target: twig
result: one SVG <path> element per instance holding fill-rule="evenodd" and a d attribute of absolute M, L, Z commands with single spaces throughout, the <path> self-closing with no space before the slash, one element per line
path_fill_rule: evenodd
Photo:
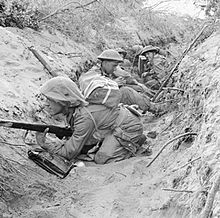
<path fill-rule="evenodd" d="M 8 145 L 17 147 L 22 146 L 27 146 L 24 144 L 15 144 L 3 141 L 0 141 L 0 143 Z"/>
<path fill-rule="evenodd" d="M 196 161 L 197 160 L 201 159 L 201 157 L 198 157 L 190 161 L 176 169 L 172 170 L 172 172 L 178 171 L 179 170 L 192 163 Z"/>
<path fill-rule="evenodd" d="M 62 6 L 53 12 L 39 20 L 39 22 L 43 21 L 52 16 L 56 14 L 60 11 L 64 9 L 68 6 L 75 3 L 76 4 L 80 4 L 80 3 L 73 1 L 71 2 L 70 2 Z"/>
<path fill-rule="evenodd" d="M 171 2 L 171 0 L 162 0 L 164 1 L 160 1 L 155 4 L 151 6 L 145 6 L 144 9 L 147 9 L 152 10 L 162 4 Z M 173 1 L 177 1 L 179 0 L 175 0 Z"/>
<path fill-rule="evenodd" d="M 89 5 L 95 3 L 93 2 L 98 2 L 98 0 L 94 0 L 84 5 L 80 4 L 79 2 L 73 1 L 66 4 L 62 6 L 50 14 L 46 16 L 39 20 L 39 22 L 43 21 L 52 16 L 53 16 L 58 13 L 58 12 L 63 10 L 68 6 L 75 3 L 76 4 L 80 5 L 74 8 L 76 9 L 81 8 L 83 8 Z"/>
<path fill-rule="evenodd" d="M 163 87 L 163 90 L 170 90 L 179 91 L 184 93 L 185 91 L 182 89 L 177 88 L 173 87 Z"/>
<path fill-rule="evenodd" d="M 128 177 L 124 174 L 116 171 L 115 173 L 116 173 L 125 177 Z"/>
<path fill-rule="evenodd" d="M 166 100 L 157 102 L 154 103 L 160 104 L 164 104 L 165 103 L 174 101 L 175 102 L 179 101 L 183 98 L 175 98 Z"/>
<path fill-rule="evenodd" d="M 105 9 L 107 11 L 108 11 L 111 16 L 116 17 L 107 7 L 103 4 L 101 0 L 98 0 L 98 3 L 102 5 Z"/>
<path fill-rule="evenodd" d="M 216 194 L 219 189 L 220 183 L 220 174 L 219 174 L 214 182 L 210 191 L 207 198 L 205 206 L 201 215 L 200 218 L 208 218 L 211 216 L 209 216 L 213 205 L 214 199 Z"/>
<path fill-rule="evenodd" d="M 161 189 L 165 191 L 179 192 L 193 193 L 195 191 L 187 190 L 182 190 L 176 189 L 166 188 Z"/>
<path fill-rule="evenodd" d="M 197 133 L 193 132 L 189 132 L 187 133 L 182 134 L 178 136 L 177 136 L 174 138 L 170 140 L 164 145 L 162 147 L 160 150 L 150 162 L 151 163 L 148 163 L 146 167 L 149 167 L 157 158 L 167 146 L 168 145 L 174 141 L 180 138 L 190 135 L 197 135 Z"/>
<path fill-rule="evenodd" d="M 175 121 L 184 113 L 182 112 L 180 113 L 179 114 L 179 115 L 174 118 L 170 123 L 170 124 L 165 127 L 159 134 L 161 134 L 169 128 L 174 122 Z"/>

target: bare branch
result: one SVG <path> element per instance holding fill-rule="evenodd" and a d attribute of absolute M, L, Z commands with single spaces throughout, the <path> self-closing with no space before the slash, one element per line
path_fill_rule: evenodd
<path fill-rule="evenodd" d="M 99 2 L 99 0 L 94 0 L 84 5 L 80 4 L 79 2 L 73 1 L 66 4 L 62 6 L 50 14 L 39 20 L 39 22 L 43 21 L 47 19 L 52 16 L 53 16 L 59 12 L 66 9 L 66 8 L 72 4 L 77 4 L 80 6 L 77 6 L 73 9 L 83 8 L 83 9 L 87 6 L 92 4 L 96 2 Z"/>
<path fill-rule="evenodd" d="M 179 91 L 184 93 L 184 91 L 185 90 L 174 87 L 163 87 L 163 90 L 168 90 L 169 91 L 170 90 Z"/>
<path fill-rule="evenodd" d="M 196 161 L 197 160 L 201 159 L 201 157 L 198 157 L 190 161 L 176 169 L 172 170 L 172 172 L 178 171 L 179 170 L 192 163 Z"/>
<path fill-rule="evenodd" d="M 159 6 L 159 5 L 170 2 L 175 1 L 180 1 L 178 0 L 164 0 L 159 2 L 158 2 L 155 4 L 151 6 L 145 6 L 144 8 L 152 10 Z"/>
<path fill-rule="evenodd" d="M 115 17 L 115 15 L 107 8 L 106 7 L 102 2 L 103 1 L 99 0 L 97 1 L 104 7 L 106 11 L 108 11 L 111 16 Z"/>
<path fill-rule="evenodd" d="M 163 188 L 162 190 L 166 191 L 179 192 L 193 193 L 195 191 L 187 190 L 183 190 L 168 188 Z"/>
<path fill-rule="evenodd" d="M 174 138 L 170 140 L 164 145 L 162 147 L 160 150 L 155 156 L 147 165 L 146 167 L 149 167 L 157 158 L 167 146 L 168 145 L 174 141 L 180 138 L 190 135 L 198 135 L 198 134 L 193 132 L 189 132 L 187 133 L 186 133 L 179 135 Z"/>

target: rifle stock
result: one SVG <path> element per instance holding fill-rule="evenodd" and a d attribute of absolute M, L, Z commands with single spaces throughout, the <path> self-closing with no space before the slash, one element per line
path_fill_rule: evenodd
<path fill-rule="evenodd" d="M 44 130 L 48 128 L 50 128 L 49 129 L 48 133 L 52 133 L 56 135 L 57 137 L 61 139 L 65 136 L 67 137 L 72 135 L 73 131 L 71 128 L 67 127 L 61 127 L 54 125 L 41 124 L 33 123 L 22 122 L 7 120 L 1 120 L 0 118 L 0 126 L 6 127 L 8 128 L 12 128 L 28 130 L 42 132 L 46 131 Z"/>

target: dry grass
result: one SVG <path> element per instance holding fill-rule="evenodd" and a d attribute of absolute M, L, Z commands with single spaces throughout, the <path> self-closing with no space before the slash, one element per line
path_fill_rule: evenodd
<path fill-rule="evenodd" d="M 18 198 L 24 195 L 24 192 L 22 179 L 22 177 L 24 182 L 24 180 L 23 173 L 19 171 L 16 167 L 1 155 L 0 156 L 0 201 L 3 201 L 8 202 L 16 198 Z"/>
<path fill-rule="evenodd" d="M 135 44 L 142 44 L 135 33 L 139 32 L 146 44 L 164 45 L 170 42 L 178 42 L 190 36 L 195 29 L 195 23 L 193 19 L 187 18 L 181 18 L 165 13 L 160 13 L 147 9 L 142 9 L 142 1 L 138 1 L 126 0 L 128 1 L 118 0 L 113 1 L 107 0 L 77 0 L 73 1 L 57 0 L 25 0 L 31 5 L 33 9 L 37 9 L 40 13 L 39 14 L 40 27 L 53 31 L 53 29 L 61 31 L 64 34 L 70 37 L 77 42 L 80 43 L 93 45 L 95 51 L 99 52 L 105 48 L 121 46 L 127 48 Z M 133 27 L 128 26 L 133 24 Z"/>

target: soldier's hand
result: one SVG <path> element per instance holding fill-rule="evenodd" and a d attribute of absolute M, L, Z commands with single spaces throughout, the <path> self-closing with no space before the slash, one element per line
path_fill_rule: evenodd
<path fill-rule="evenodd" d="M 44 132 L 36 132 L 36 139 L 37 143 L 41 146 L 44 146 L 46 141 L 46 136 L 49 130 L 49 128 L 46 128 Z"/>
<path fill-rule="evenodd" d="M 117 86 L 121 86 L 125 84 L 126 84 L 126 80 L 122 77 L 119 77 L 113 80 L 119 85 Z"/>

